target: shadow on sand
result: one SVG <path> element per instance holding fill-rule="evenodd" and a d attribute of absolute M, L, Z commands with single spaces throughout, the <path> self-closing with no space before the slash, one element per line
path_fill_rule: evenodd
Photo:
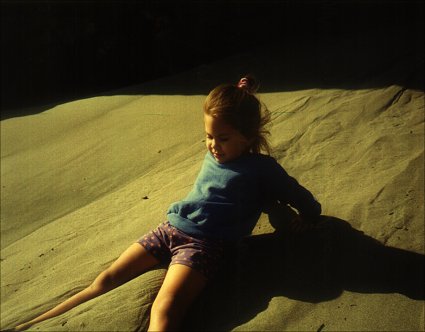
<path fill-rule="evenodd" d="M 276 230 L 274 233 L 254 236 L 244 239 L 231 253 L 224 269 L 215 281 L 210 285 L 192 308 L 184 325 L 184 330 L 230 330 L 248 321 L 267 308 L 272 297 L 281 296 L 305 302 L 316 303 L 337 298 L 346 290 L 362 293 L 399 293 L 416 300 L 424 300 L 424 255 L 387 246 L 351 227 L 348 222 L 334 217 L 322 216 L 313 229 L 295 233 L 288 230 L 288 207 L 276 207 L 269 214 L 269 220 Z"/>

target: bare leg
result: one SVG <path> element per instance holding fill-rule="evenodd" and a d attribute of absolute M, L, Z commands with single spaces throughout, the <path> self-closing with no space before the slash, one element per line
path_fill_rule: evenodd
<path fill-rule="evenodd" d="M 138 243 L 134 243 L 125 251 L 121 255 L 114 263 L 97 277 L 91 285 L 55 307 L 30 321 L 17 326 L 13 331 L 21 331 L 27 329 L 33 325 L 40 322 L 62 314 L 79 305 L 122 285 L 140 275 L 159 263 L 159 261 L 154 257 L 142 246 Z"/>
<path fill-rule="evenodd" d="M 150 319 L 149 331 L 168 331 L 177 330 L 188 308 L 204 288 L 206 284 L 207 280 L 201 273 L 187 266 L 178 264 L 175 264 L 170 266 L 162 286 L 153 304 Z"/>

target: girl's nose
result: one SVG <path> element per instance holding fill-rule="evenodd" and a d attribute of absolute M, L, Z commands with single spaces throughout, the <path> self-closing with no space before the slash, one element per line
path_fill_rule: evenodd
<path fill-rule="evenodd" d="M 219 150 L 219 146 L 215 140 L 212 140 L 211 142 L 210 149 L 216 152 Z"/>

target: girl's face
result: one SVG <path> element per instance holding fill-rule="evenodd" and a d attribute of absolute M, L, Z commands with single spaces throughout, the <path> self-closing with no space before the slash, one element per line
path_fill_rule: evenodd
<path fill-rule="evenodd" d="M 236 129 L 226 123 L 222 120 L 213 116 L 204 114 L 204 118 L 206 137 L 206 144 L 207 148 L 213 155 L 217 162 L 224 163 L 235 159 L 248 151 L 251 142 Z"/>

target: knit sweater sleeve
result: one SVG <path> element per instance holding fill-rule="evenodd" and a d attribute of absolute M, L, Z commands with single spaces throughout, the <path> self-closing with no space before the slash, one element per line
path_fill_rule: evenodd
<path fill-rule="evenodd" d="M 267 178 L 266 182 L 269 189 L 269 194 L 273 199 L 278 200 L 283 204 L 288 204 L 294 208 L 297 209 L 301 216 L 309 218 L 315 217 L 321 215 L 321 205 L 315 198 L 311 192 L 301 185 L 298 182 L 295 178 L 291 177 L 279 163 L 274 158 L 268 158 L 268 164 L 267 171 L 263 173 Z"/>

